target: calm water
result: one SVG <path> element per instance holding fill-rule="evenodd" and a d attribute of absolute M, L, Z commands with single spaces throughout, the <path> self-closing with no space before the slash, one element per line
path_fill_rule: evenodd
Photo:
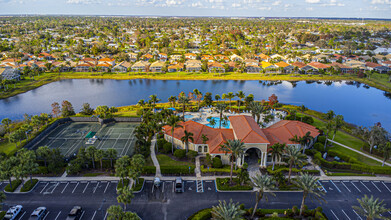
<path fill-rule="evenodd" d="M 7 117 L 14 119 L 22 118 L 23 113 L 38 114 L 42 112 L 51 112 L 51 103 L 67 100 L 72 103 L 76 111 L 80 110 L 83 103 L 88 102 L 94 107 L 99 105 L 120 106 L 136 104 L 140 98 L 147 100 L 150 94 L 157 94 L 162 101 L 167 102 L 167 98 L 172 95 L 177 95 L 183 91 L 187 93 L 196 88 L 203 93 L 210 92 L 214 95 L 242 90 L 247 94 L 253 93 L 257 100 L 267 99 L 273 93 L 277 95 L 280 102 L 298 105 L 304 105 L 311 109 L 325 112 L 331 109 L 344 116 L 346 121 L 359 125 L 370 126 L 380 121 L 384 127 L 391 131 L 391 98 L 382 91 L 375 88 L 370 88 L 361 84 L 346 82 L 327 83 L 323 82 L 303 82 L 292 83 L 287 81 L 276 83 L 252 81 L 173 81 L 138 79 L 134 80 L 113 80 L 81 79 L 73 79 L 55 82 L 25 93 L 6 99 L 0 100 L 0 119 Z"/>

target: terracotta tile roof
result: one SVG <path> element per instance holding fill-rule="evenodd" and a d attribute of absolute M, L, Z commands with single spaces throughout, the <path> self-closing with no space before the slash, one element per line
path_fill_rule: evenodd
<path fill-rule="evenodd" d="M 308 65 L 313 67 L 317 69 L 326 69 L 330 67 L 331 66 L 322 63 L 316 62 L 312 62 L 308 64 Z"/>
<path fill-rule="evenodd" d="M 372 67 L 371 68 L 382 66 L 382 65 L 376 63 L 370 62 L 366 62 L 366 64 L 364 64 L 368 67 Z"/>
<path fill-rule="evenodd" d="M 107 58 L 103 58 L 98 61 L 100 62 L 113 62 L 114 60 L 115 59 Z"/>
<path fill-rule="evenodd" d="M 293 62 L 295 63 L 290 64 L 299 68 L 302 68 L 306 66 L 306 64 L 302 62 Z"/>
<path fill-rule="evenodd" d="M 208 63 L 208 67 L 223 68 L 224 68 L 223 65 L 217 62 L 210 62 L 212 63 Z"/>
<path fill-rule="evenodd" d="M 276 66 L 284 68 L 290 66 L 288 63 L 281 61 L 277 63 L 275 63 Z"/>
<path fill-rule="evenodd" d="M 176 64 L 168 66 L 168 69 L 183 69 L 184 67 L 185 66 L 181 63 L 177 63 L 179 64 Z"/>
<path fill-rule="evenodd" d="M 259 57 L 264 60 L 269 59 L 270 59 L 270 56 L 264 54 L 260 54 Z"/>
<path fill-rule="evenodd" d="M 342 69 L 353 69 L 349 66 L 347 66 L 343 64 L 336 62 L 334 62 L 329 65 L 333 67 L 338 67 Z"/>
<path fill-rule="evenodd" d="M 311 132 L 311 136 L 315 137 L 319 135 L 319 131 L 313 126 L 299 121 L 293 121 L 283 120 L 278 122 L 263 130 L 267 137 L 270 142 L 271 145 L 278 143 L 297 144 L 289 140 L 292 138 L 296 135 L 300 137 L 304 136 L 307 132 Z"/>
<path fill-rule="evenodd" d="M 236 138 L 241 140 L 245 143 L 269 143 L 266 136 L 263 132 L 262 130 L 252 117 L 243 115 L 238 115 L 240 116 L 233 116 L 229 117 L 230 122 L 236 136 Z"/>

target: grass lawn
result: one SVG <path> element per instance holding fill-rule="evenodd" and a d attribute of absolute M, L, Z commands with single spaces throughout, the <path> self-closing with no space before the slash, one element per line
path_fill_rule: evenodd
<path fill-rule="evenodd" d="M 8 155 L 14 152 L 15 152 L 16 148 L 16 147 L 15 143 L 7 142 L 9 141 L 5 141 L 1 143 L 0 144 L 0 153 L 4 153 Z M 19 146 L 19 143 L 18 144 Z"/>
<path fill-rule="evenodd" d="M 159 154 L 158 156 L 157 154 L 158 163 L 159 161 L 160 166 L 179 166 L 183 165 L 190 166 L 194 166 L 194 163 L 187 162 L 183 161 L 177 161 L 172 159 L 168 156 L 163 154 Z"/>

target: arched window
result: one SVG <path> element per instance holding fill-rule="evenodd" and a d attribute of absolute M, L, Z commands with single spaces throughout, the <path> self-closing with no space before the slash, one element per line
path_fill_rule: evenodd
<path fill-rule="evenodd" d="M 202 146 L 198 146 L 198 152 L 202 152 Z"/>
<path fill-rule="evenodd" d="M 208 152 L 208 146 L 204 146 L 204 152 Z"/>

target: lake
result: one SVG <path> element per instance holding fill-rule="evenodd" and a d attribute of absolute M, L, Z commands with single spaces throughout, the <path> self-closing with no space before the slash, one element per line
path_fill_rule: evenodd
<path fill-rule="evenodd" d="M 14 119 L 22 119 L 25 112 L 31 115 L 45 112 L 50 113 L 52 103 L 68 99 L 73 105 L 77 113 L 84 102 L 90 103 L 93 108 L 99 105 L 120 106 L 136 104 L 141 99 L 147 100 L 151 94 L 156 94 L 163 102 L 167 102 L 167 98 L 173 95 L 177 95 L 182 91 L 187 93 L 197 88 L 204 94 L 210 91 L 213 95 L 243 90 L 246 95 L 253 94 L 256 100 L 266 99 L 273 93 L 277 95 L 280 102 L 289 104 L 300 105 L 304 104 L 307 108 L 323 112 L 333 110 L 338 114 L 342 114 L 347 122 L 359 125 L 370 126 L 377 122 L 381 122 L 383 127 L 391 132 L 391 97 L 389 93 L 355 82 L 321 82 L 309 81 L 291 82 L 285 81 L 279 82 L 231 80 L 227 81 L 217 80 L 204 81 L 188 80 L 154 80 L 146 79 L 124 80 L 96 79 L 70 79 L 51 83 L 25 93 L 5 99 L 0 100 L 0 119 L 7 117 Z"/>

